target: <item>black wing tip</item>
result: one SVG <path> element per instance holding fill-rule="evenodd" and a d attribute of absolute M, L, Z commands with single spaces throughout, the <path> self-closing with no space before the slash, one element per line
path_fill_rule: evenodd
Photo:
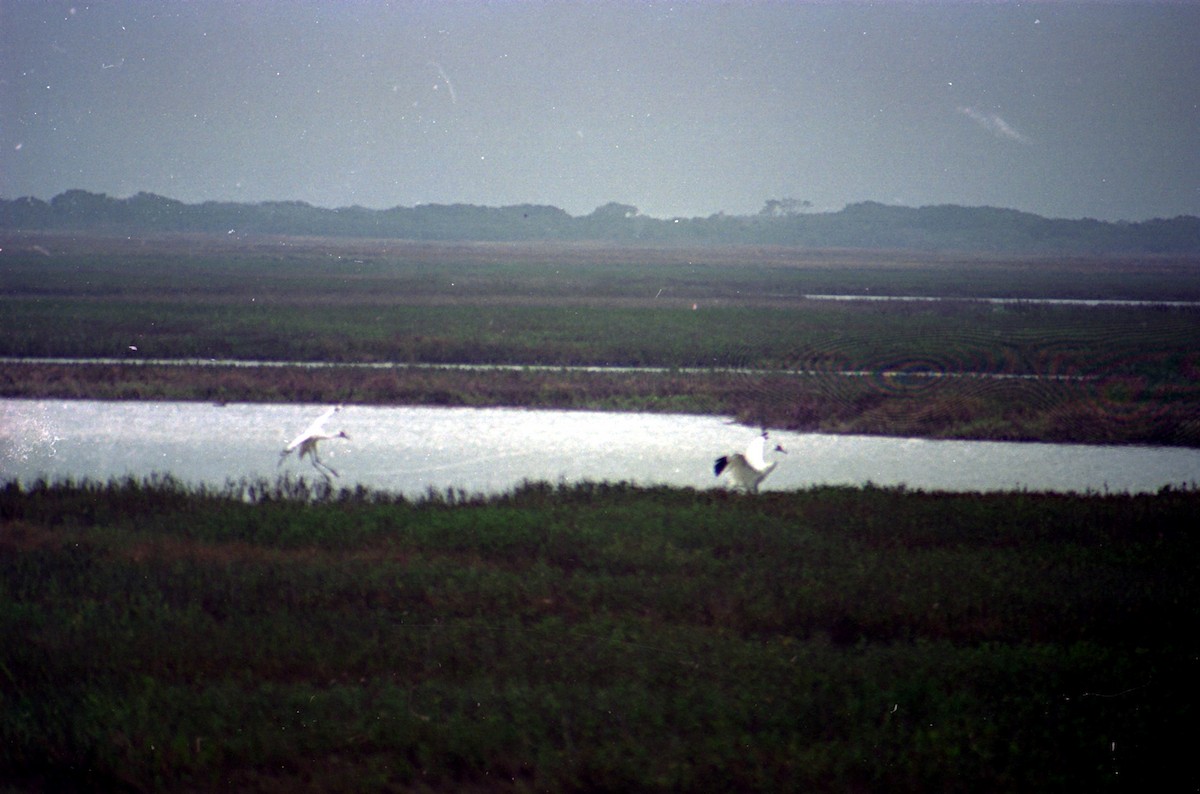
<path fill-rule="evenodd" d="M 728 456 L 723 456 L 715 460 L 714 467 L 714 475 L 719 476 L 728 465 Z"/>

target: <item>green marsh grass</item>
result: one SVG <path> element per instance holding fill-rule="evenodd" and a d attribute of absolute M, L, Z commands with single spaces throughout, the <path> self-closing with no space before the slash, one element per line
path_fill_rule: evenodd
<path fill-rule="evenodd" d="M 644 790 L 1141 790 L 1200 783 L 1189 757 L 1197 644 L 1197 491 L 1167 489 L 1156 495 L 939 494 L 875 488 L 824 488 L 758 496 L 609 484 L 550 485 L 532 482 L 497 498 L 436 491 L 416 500 L 289 479 L 194 489 L 163 476 L 149 481 L 6 483 L 0 495 L 0 671 L 0 776 L 13 790 Z"/>
<path fill-rule="evenodd" d="M 1200 340 L 1195 310 L 1166 308 L 998 307 L 980 303 L 848 303 L 800 300 L 792 306 L 713 305 L 693 310 L 688 306 L 482 305 L 470 302 L 448 305 L 316 305 L 284 303 L 72 299 L 59 297 L 8 298 L 4 303 L 8 321 L 0 332 L 0 355 L 20 357 L 129 357 L 130 344 L 137 348 L 137 358 L 206 358 L 275 361 L 635 366 L 688 368 L 813 369 L 833 374 L 845 370 L 902 370 L 1027 375 L 1083 375 L 1140 376 L 1161 380 L 1188 378 L 1198 367 L 1195 351 Z"/>
<path fill-rule="evenodd" d="M 686 249 L 573 246 L 444 245 L 292 238 L 234 241 L 200 237 L 126 239 L 57 237 L 27 239 L 17 234 L 0 258 L 0 285 L 7 321 L 0 330 L 0 356 L 122 357 L 133 344 L 142 357 L 310 361 L 779 368 L 868 371 L 887 367 L 1014 374 L 1105 374 L 1168 378 L 1195 370 L 1199 333 L 1192 308 L 1103 307 L 965 302 L 874 303 L 814 301 L 805 297 L 814 293 L 1032 298 L 1068 297 L 1179 300 L 1200 294 L 1200 270 L 1190 260 L 1011 260 L 870 252 L 743 248 Z"/>

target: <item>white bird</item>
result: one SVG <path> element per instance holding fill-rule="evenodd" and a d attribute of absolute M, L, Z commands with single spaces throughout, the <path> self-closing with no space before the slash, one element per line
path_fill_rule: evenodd
<path fill-rule="evenodd" d="M 714 474 L 719 477 L 727 469 L 734 480 L 735 487 L 742 487 L 748 493 L 756 493 L 759 485 L 778 465 L 778 461 L 766 462 L 765 452 L 768 434 L 765 429 L 761 435 L 755 438 L 744 453 L 734 453 L 717 458 L 714 465 Z M 771 451 L 786 454 L 786 450 L 777 443 Z"/>
<path fill-rule="evenodd" d="M 331 472 L 334 476 L 339 476 L 337 472 L 320 460 L 317 449 L 319 441 L 337 438 L 350 439 L 344 430 L 334 433 L 325 432 L 324 423 L 342 408 L 336 405 L 326 411 L 288 444 L 281 453 L 278 465 L 294 450 L 299 450 L 298 457 L 302 460 L 307 454 L 311 459 L 313 466 L 328 479 Z"/>

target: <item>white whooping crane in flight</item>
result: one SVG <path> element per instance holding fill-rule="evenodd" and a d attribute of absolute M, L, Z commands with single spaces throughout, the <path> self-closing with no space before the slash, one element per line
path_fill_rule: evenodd
<path fill-rule="evenodd" d="M 748 493 L 756 493 L 759 485 L 778 465 L 778 461 L 766 462 L 765 451 L 769 433 L 765 430 L 755 438 L 744 453 L 734 453 L 717 458 L 714 465 L 714 474 L 719 477 L 727 469 L 733 479 L 736 487 L 741 487 Z M 786 454 L 786 450 L 777 443 L 771 451 Z"/>
<path fill-rule="evenodd" d="M 326 411 L 290 442 L 281 453 L 278 465 L 294 450 L 299 450 L 298 457 L 302 460 L 307 454 L 311 459 L 312 465 L 328 479 L 331 472 L 334 476 L 339 476 L 337 472 L 320 460 L 317 449 L 318 442 L 325 440 L 336 438 L 350 439 L 344 430 L 334 433 L 329 433 L 324 430 L 324 423 L 340 410 L 342 406 L 334 406 Z"/>

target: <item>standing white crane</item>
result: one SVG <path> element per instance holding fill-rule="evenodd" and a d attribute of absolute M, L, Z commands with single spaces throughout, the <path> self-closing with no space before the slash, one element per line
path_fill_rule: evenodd
<path fill-rule="evenodd" d="M 714 474 L 719 477 L 727 469 L 733 479 L 736 487 L 741 487 L 748 493 L 756 493 L 759 485 L 778 465 L 778 461 L 767 462 L 765 456 L 766 445 L 768 440 L 768 433 L 765 429 L 761 435 L 756 437 L 750 444 L 744 453 L 733 453 L 717 458 L 714 465 Z M 771 451 L 786 454 L 786 450 L 777 443 Z"/>
<path fill-rule="evenodd" d="M 283 460 L 294 450 L 299 450 L 298 457 L 302 460 L 306 455 L 310 457 L 314 467 L 328 479 L 330 473 L 334 476 L 339 476 L 337 472 L 320 460 L 317 449 L 319 441 L 337 438 L 350 439 L 344 430 L 334 433 L 324 431 L 324 424 L 336 413 L 341 410 L 342 405 L 330 408 L 314 421 L 299 435 L 294 438 L 282 451 L 277 466 L 282 464 Z"/>

